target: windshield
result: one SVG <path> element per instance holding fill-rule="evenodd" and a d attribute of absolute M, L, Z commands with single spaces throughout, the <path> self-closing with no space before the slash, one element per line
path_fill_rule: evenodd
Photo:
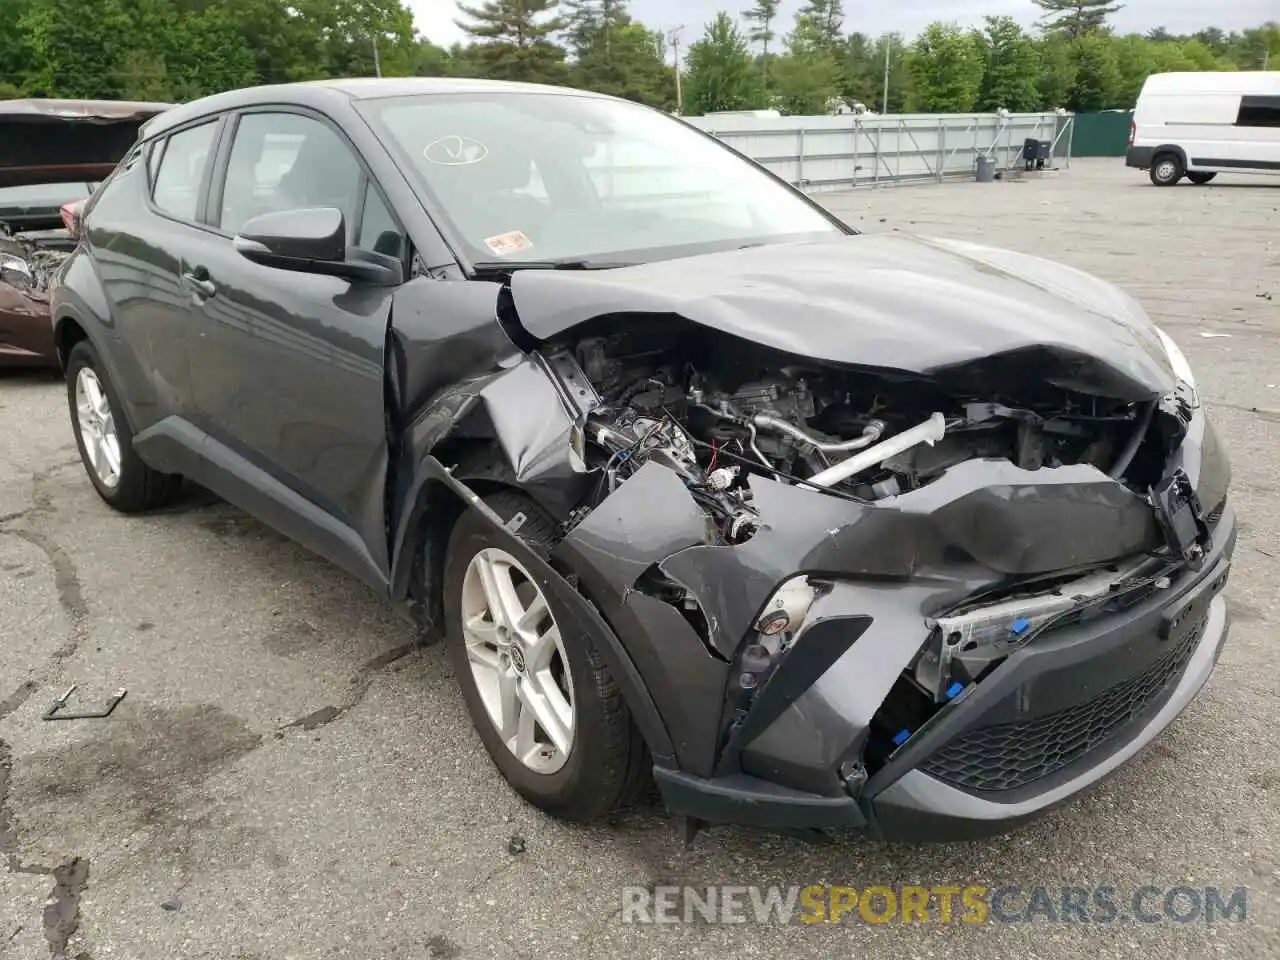
<path fill-rule="evenodd" d="M 470 95 L 430 95 L 365 101 L 359 106 L 410 173 L 443 210 L 473 261 L 648 260 L 691 252 L 843 233 L 825 215 L 755 166 L 680 121 L 635 104 L 583 96 L 527 93 L 489 93 Z"/>

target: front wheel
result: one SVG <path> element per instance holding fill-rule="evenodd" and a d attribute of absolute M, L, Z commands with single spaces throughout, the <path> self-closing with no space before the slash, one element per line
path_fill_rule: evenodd
<path fill-rule="evenodd" d="M 81 341 L 71 350 L 66 367 L 68 401 L 74 433 L 83 465 L 97 492 L 108 505 L 122 512 L 131 513 L 159 507 L 172 500 L 180 489 L 181 477 L 161 473 L 150 468 L 139 458 L 132 445 L 132 434 L 121 410 L 119 399 L 97 352 L 88 341 Z"/>
<path fill-rule="evenodd" d="M 1150 169 L 1149 174 L 1152 183 L 1158 186 L 1172 186 L 1178 183 L 1184 174 L 1184 168 L 1181 161 L 1177 155 L 1165 153 L 1155 158 Z"/>
<path fill-rule="evenodd" d="M 1211 182 L 1216 176 L 1216 172 L 1189 172 L 1185 175 L 1192 184 L 1201 185 Z"/>
<path fill-rule="evenodd" d="M 565 820 L 585 821 L 597 818 L 631 797 L 643 780 L 646 750 L 617 686 L 588 636 L 574 630 L 557 615 L 558 601 L 547 595 L 524 563 L 496 540 L 487 521 L 467 510 L 454 526 L 445 562 L 443 585 L 448 651 L 467 709 L 489 755 L 510 785 L 530 803 Z M 516 535 L 536 554 L 546 557 L 554 540 L 556 526 L 531 499 L 506 491 L 484 501 L 505 521 L 525 515 Z"/>

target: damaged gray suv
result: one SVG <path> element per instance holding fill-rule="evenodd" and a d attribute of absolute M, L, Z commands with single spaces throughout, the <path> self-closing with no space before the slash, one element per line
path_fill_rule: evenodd
<path fill-rule="evenodd" d="M 371 584 L 412 620 L 445 636 L 462 696 L 491 759 L 518 793 L 552 814 L 577 821 L 605 814 L 653 777 L 669 810 L 692 826 L 719 820 L 787 830 L 862 829 L 886 839 L 964 838 L 1008 829 L 1087 788 L 1132 758 L 1187 706 L 1212 672 L 1228 630 L 1223 588 L 1236 535 L 1227 461 L 1182 353 L 1129 296 L 1090 276 L 1031 256 L 952 241 L 858 234 L 765 170 L 677 119 L 617 99 L 564 89 L 464 80 L 351 80 L 230 91 L 157 116 L 83 213 L 79 246 L 62 267 L 52 310 L 73 425 L 90 481 L 108 504 L 128 513 L 165 504 L 188 477 Z"/>

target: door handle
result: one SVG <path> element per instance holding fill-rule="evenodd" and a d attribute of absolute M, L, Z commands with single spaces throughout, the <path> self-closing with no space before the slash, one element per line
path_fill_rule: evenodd
<path fill-rule="evenodd" d="M 200 270 L 182 274 L 182 280 L 202 297 L 210 298 L 216 295 L 217 287 L 208 277 L 207 272 Z"/>

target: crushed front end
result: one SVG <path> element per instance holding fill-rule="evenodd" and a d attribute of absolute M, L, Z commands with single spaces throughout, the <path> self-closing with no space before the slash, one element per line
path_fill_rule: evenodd
<path fill-rule="evenodd" d="M 885 838 L 952 839 L 1005 830 L 1095 783 L 1152 739 L 1194 698 L 1215 663 L 1228 627 L 1222 590 L 1235 540 L 1226 457 L 1189 381 L 1167 362 L 1132 378 L 1082 352 L 1031 345 L 925 373 L 814 360 L 667 315 L 602 316 L 526 348 L 526 356 L 462 389 L 466 400 L 421 417 L 420 439 L 464 487 L 470 477 L 520 486 L 560 523 L 562 534 L 542 572 L 574 621 L 595 632 L 615 674 L 621 671 L 655 761 L 654 774 L 669 810 L 695 821 L 738 822 L 779 829 L 863 829 Z M 478 470 L 453 455 L 479 443 L 505 466 Z"/>
<path fill-rule="evenodd" d="M 656 756 L 655 778 L 671 811 L 697 820 L 742 822 L 773 828 L 863 828 L 885 838 L 954 839 L 1009 829 L 1100 779 L 1145 745 L 1189 703 L 1211 672 L 1228 629 L 1222 592 L 1235 540 L 1225 456 L 1191 386 L 1181 382 L 1164 397 L 1107 399 L 1015 375 L 1015 367 L 1047 360 L 1027 356 L 931 378 L 809 364 L 731 337 L 679 338 L 652 326 L 596 336 L 588 329 L 536 359 L 576 401 L 561 412 L 573 429 L 544 433 L 565 438 L 560 473 L 576 473 L 580 498 L 562 511 L 564 535 L 553 556 L 620 640 L 664 723 L 671 750 Z"/>

